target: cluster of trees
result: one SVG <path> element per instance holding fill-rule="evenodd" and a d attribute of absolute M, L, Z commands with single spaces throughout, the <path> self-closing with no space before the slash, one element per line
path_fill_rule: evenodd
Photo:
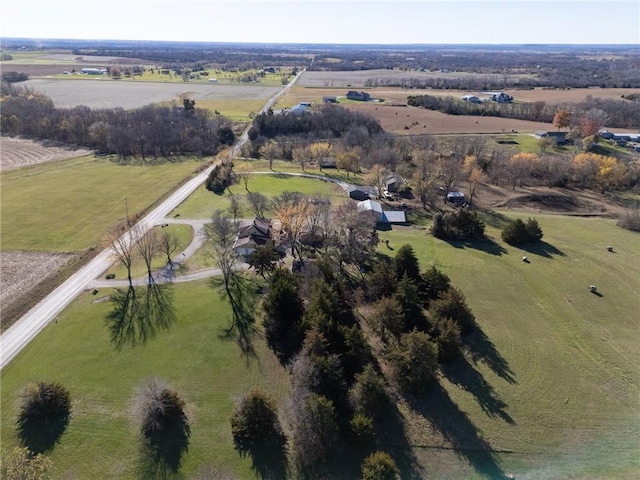
<path fill-rule="evenodd" d="M 122 158 L 136 156 L 145 159 L 187 154 L 210 155 L 217 153 L 223 146 L 233 144 L 235 137 L 230 120 L 220 115 L 213 115 L 207 110 L 174 105 L 165 107 L 149 105 L 135 110 L 111 109 L 94 110 L 83 105 L 69 109 L 57 108 L 49 98 L 28 88 L 10 85 L 3 82 L 1 91 L 2 99 L 1 127 L 4 134 L 58 141 L 94 149 L 100 153 L 116 154 Z"/>
<path fill-rule="evenodd" d="M 431 229 L 431 234 L 437 238 L 444 239 L 461 239 L 478 240 L 484 238 L 484 231 L 485 227 L 484 223 L 478 216 L 477 212 L 466 208 L 462 208 L 454 212 L 438 213 L 434 215 L 433 223 Z"/>
<path fill-rule="evenodd" d="M 24 73 L 20 72 L 12 71 L 3 71 L 1 77 L 3 82 L 12 83 L 22 82 L 29 79 L 28 75 Z"/>
<path fill-rule="evenodd" d="M 536 219 L 529 218 L 526 223 L 522 220 L 518 218 L 509 222 L 503 229 L 501 233 L 501 238 L 507 243 L 511 245 L 520 245 L 540 242 L 543 236 L 543 233 Z"/>
<path fill-rule="evenodd" d="M 605 99 L 589 97 L 582 102 L 557 105 L 547 104 L 543 101 L 515 103 L 499 103 L 487 101 L 480 104 L 469 102 L 450 96 L 445 97 L 429 95 L 408 96 L 407 104 L 454 115 L 493 116 L 551 123 L 559 109 L 569 114 L 569 121 L 565 127 L 580 128 L 583 136 L 591 135 L 604 125 L 621 128 L 630 128 L 640 124 L 640 114 L 637 102 L 630 100 Z M 595 131 L 587 125 L 587 122 L 595 122 Z"/>
<path fill-rule="evenodd" d="M 368 321 L 385 346 L 380 360 L 389 364 L 393 373 L 392 381 L 408 394 L 417 395 L 425 393 L 436 378 L 439 362 L 451 362 L 461 353 L 461 336 L 473 331 L 475 319 L 460 290 L 451 285 L 448 277 L 434 266 L 423 274 L 412 248 L 406 245 L 400 248 L 393 259 L 372 257 L 370 271 L 363 276 L 338 268 L 330 255 L 311 262 L 299 274 L 277 267 L 267 278 L 267 290 L 262 302 L 265 340 L 282 364 L 289 368 L 292 378 L 292 392 L 287 406 L 288 438 L 296 467 L 304 471 L 321 462 L 340 441 L 371 443 L 375 439 L 376 423 L 380 421 L 389 405 L 385 380 L 377 360 L 354 314 L 354 306 L 358 301 L 372 304 Z M 267 437 L 279 436 L 281 431 L 271 402 L 271 413 L 261 416 L 269 420 L 261 426 Z M 240 438 L 248 423 L 234 417 L 232 423 Z M 268 402 L 258 395 L 260 409 Z M 246 405 L 237 411 L 246 411 Z"/>
<path fill-rule="evenodd" d="M 341 138 L 347 144 L 354 145 L 371 138 L 383 134 L 383 130 L 377 120 L 370 116 L 355 112 L 333 105 L 325 105 L 316 110 L 299 114 L 284 112 L 276 115 L 271 111 L 259 115 L 255 118 L 249 131 L 250 147 L 250 155 L 258 157 L 261 153 L 260 149 L 271 139 L 276 139 L 280 137 L 297 138 L 300 142 L 285 141 L 285 147 L 280 152 L 279 158 L 290 160 L 293 158 L 294 148 L 313 141 Z"/>

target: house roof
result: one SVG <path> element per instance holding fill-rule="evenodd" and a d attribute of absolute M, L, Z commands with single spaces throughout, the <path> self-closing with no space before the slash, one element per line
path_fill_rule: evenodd
<path fill-rule="evenodd" d="M 270 225 L 268 221 L 264 219 L 260 218 L 255 218 L 251 223 L 245 224 L 240 226 L 238 230 L 238 238 L 244 238 L 252 236 L 261 236 L 266 238 L 270 238 Z"/>
<path fill-rule="evenodd" d="M 359 212 L 368 211 L 373 211 L 378 213 L 383 214 L 382 206 L 380 202 L 375 201 L 371 200 L 367 200 L 358 202 L 357 207 Z"/>
<path fill-rule="evenodd" d="M 383 222 L 394 223 L 406 223 L 405 212 L 403 211 L 388 211 L 384 210 L 383 213 Z"/>

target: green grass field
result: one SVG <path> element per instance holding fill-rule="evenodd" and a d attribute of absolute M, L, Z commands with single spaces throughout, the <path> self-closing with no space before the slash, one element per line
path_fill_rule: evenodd
<path fill-rule="evenodd" d="M 615 220 L 536 214 L 544 233 L 543 244 L 525 251 L 502 243 L 498 230 L 517 212 L 486 214 L 488 240 L 478 244 L 449 243 L 427 236 L 425 229 L 398 227 L 380 233 L 380 251 L 392 255 L 406 242 L 412 245 L 424 269 L 433 263 L 450 276 L 452 283 L 462 289 L 480 327 L 471 338 L 466 358 L 443 370 L 440 386 L 421 403 L 399 405 L 411 451 L 428 478 L 500 478 L 509 472 L 521 479 L 632 479 L 640 473 L 638 384 L 639 380 L 640 243 L 637 234 L 615 227 Z M 234 342 L 217 337 L 230 315 L 228 306 L 203 282 L 175 285 L 178 324 L 141 347 L 116 352 L 111 346 L 103 320 L 109 303 L 92 303 L 93 295 L 82 295 L 46 329 L 2 373 L 2 453 L 16 445 L 14 425 L 18 395 L 27 381 L 60 381 L 69 388 L 74 400 L 73 419 L 51 454 L 55 467 L 53 478 L 135 478 L 139 460 L 137 435 L 127 410 L 133 389 L 143 378 L 155 375 L 166 379 L 187 398 L 193 435 L 179 478 L 191 478 L 205 466 L 220 468 L 241 478 L 254 478 L 249 460 L 234 452 L 228 423 L 234 401 L 252 385 L 260 385 L 282 401 L 288 389 L 288 377 L 258 339 L 258 358 L 245 359 Z M 331 185 L 298 178 L 285 179 L 256 175 L 249 181 L 249 189 L 273 196 L 285 190 L 322 189 Z M 208 217 L 214 208 L 225 208 L 225 198 L 200 190 L 177 210 L 183 217 Z M 407 454 L 393 448 L 393 437 L 380 440 L 396 455 Z M 588 291 L 590 284 L 598 285 L 599 296 Z M 244 193 L 244 185 L 236 185 L 237 193 Z M 525 254 L 531 263 L 521 262 Z"/>
<path fill-rule="evenodd" d="M 253 359 L 242 356 L 234 340 L 221 339 L 220 335 L 230 318 L 230 309 L 205 282 L 176 286 L 177 324 L 170 331 L 160 334 L 145 345 L 117 351 L 111 346 L 103 318 L 109 307 L 109 302 L 92 303 L 93 296 L 85 294 L 39 335 L 2 374 L 2 453 L 8 452 L 17 442 L 15 428 L 16 406 L 25 383 L 33 381 L 55 381 L 63 383 L 70 391 L 73 399 L 73 414 L 67 429 L 49 456 L 54 462 L 53 478 L 142 478 L 137 471 L 140 461 L 138 433 L 129 413 L 130 401 L 136 386 L 145 378 L 156 376 L 166 380 L 186 399 L 192 433 L 188 452 L 183 457 L 179 478 L 191 478 L 206 466 L 233 472 L 240 478 L 252 478 L 250 459 L 239 457 L 233 448 L 229 421 L 236 401 L 253 386 L 264 389 L 280 400 L 289 389 L 288 375 L 262 343 L 257 342 L 257 354 Z"/>
<path fill-rule="evenodd" d="M 3 250 L 21 250 L 63 252 L 80 251 L 93 246 L 99 246 L 105 233 L 119 221 L 125 218 L 127 206 L 130 215 L 143 211 L 191 174 L 200 164 L 199 160 L 190 158 L 179 161 L 151 166 L 121 166 L 101 157 L 90 156 L 35 166 L 1 173 L 0 178 L 2 183 L 1 224 Z"/>
<path fill-rule="evenodd" d="M 313 179 L 267 173 L 269 174 L 252 174 L 248 183 L 248 189 L 252 192 L 258 192 L 270 197 L 274 197 L 286 191 L 293 192 L 299 192 L 309 195 L 323 195 L 329 197 L 333 202 L 344 201 L 347 197 L 343 190 L 336 185 L 328 182 L 323 182 Z M 188 199 L 176 208 L 175 212 L 186 218 L 209 218 L 214 210 L 221 209 L 226 211 L 229 207 L 229 200 L 232 195 L 239 195 L 243 201 L 242 218 L 248 218 L 254 216 L 245 200 L 246 192 L 243 182 L 232 185 L 223 195 L 218 195 L 209 191 L 203 186 L 199 187 Z M 317 172 L 308 170 L 312 175 Z"/>
<path fill-rule="evenodd" d="M 177 235 L 180 244 L 172 256 L 172 261 L 176 259 L 174 258 L 191 243 L 194 233 L 192 226 L 184 224 L 172 224 L 167 227 L 156 226 L 155 229 L 159 238 L 165 232 Z M 132 278 L 139 278 L 147 275 L 146 267 L 143 259 L 138 250 L 134 248 L 132 258 Z M 115 274 L 117 279 L 126 279 L 127 273 L 126 269 L 121 262 L 116 262 L 104 275 Z M 152 267 L 154 271 L 167 265 L 167 260 L 164 252 L 160 251 L 153 260 Z"/>
<path fill-rule="evenodd" d="M 635 478 L 640 470 L 638 388 L 640 355 L 638 328 L 640 305 L 640 243 L 636 234 L 618 228 L 612 220 L 544 215 L 536 215 L 544 233 L 543 246 L 529 252 L 506 245 L 499 238 L 499 230 L 491 226 L 486 231 L 496 241 L 477 246 L 443 242 L 411 228 L 397 228 L 380 234 L 395 249 L 405 243 L 412 244 L 423 266 L 434 263 L 451 277 L 452 282 L 463 290 L 483 332 L 493 344 L 497 353 L 493 358 L 453 369 L 452 380 L 445 379 L 441 382 L 453 402 L 466 414 L 481 437 L 493 447 L 515 452 L 498 456 L 506 471 L 533 472 L 530 476 L 516 474 L 516 478 Z M 490 222 L 499 225 L 504 219 L 495 214 Z M 589 293 L 591 283 L 598 287 L 600 295 Z M 496 358 L 503 360 L 508 369 L 496 367 Z M 615 253 L 606 252 L 606 245 L 614 245 Z M 385 245 L 381 243 L 381 251 L 392 254 Z M 531 263 L 521 262 L 525 254 Z"/>

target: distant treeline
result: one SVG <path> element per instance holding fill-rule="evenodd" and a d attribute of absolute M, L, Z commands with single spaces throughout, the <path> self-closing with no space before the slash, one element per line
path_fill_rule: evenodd
<path fill-rule="evenodd" d="M 637 128 L 640 124 L 640 105 L 637 101 L 606 99 L 587 97 L 584 102 L 549 105 L 543 101 L 505 104 L 501 104 L 493 102 L 484 102 L 480 104 L 462 101 L 461 99 L 450 96 L 444 97 L 428 95 L 409 96 L 407 104 L 454 115 L 492 116 L 551 123 L 557 111 L 561 109 L 570 112 L 572 117 L 577 120 L 595 109 L 603 112 L 600 116 L 603 124 L 611 127 L 624 128 Z"/>
<path fill-rule="evenodd" d="M 16 135 L 39 139 L 52 140 L 87 147 L 106 154 L 116 154 L 123 158 L 131 156 L 148 157 L 166 157 L 189 154 L 202 155 L 212 155 L 217 153 L 223 145 L 231 145 L 235 139 L 231 121 L 225 117 L 194 107 L 194 101 L 185 101 L 184 106 L 147 106 L 127 112 L 123 108 L 94 110 L 83 105 L 69 109 L 57 108 L 49 98 L 31 89 L 14 86 L 3 82 L 0 93 L 2 97 L 1 128 L 3 134 Z"/>
<path fill-rule="evenodd" d="M 499 90 L 511 87 L 586 87 L 597 86 L 609 88 L 640 88 L 640 57 L 633 50 L 618 52 L 609 59 L 603 60 L 603 51 L 593 52 L 588 51 L 562 52 L 488 51 L 460 47 L 456 49 L 422 49 L 403 53 L 374 50 L 335 52 L 316 56 L 310 70 L 346 71 L 355 70 L 392 69 L 407 71 L 405 78 L 371 78 L 365 86 L 375 86 L 413 88 L 429 88 L 487 90 Z M 423 72 L 447 73 L 446 79 L 439 75 L 427 79 Z M 460 77 L 454 77 L 457 72 L 465 72 Z M 477 77 L 469 74 L 484 74 Z"/>
<path fill-rule="evenodd" d="M 172 68 L 180 66 L 200 70 L 204 68 L 215 68 L 227 71 L 245 71 L 251 69 L 260 69 L 270 66 L 294 66 L 307 65 L 310 61 L 309 57 L 298 53 L 291 53 L 284 55 L 279 51 L 269 51 L 264 49 L 242 50 L 237 51 L 224 48 L 195 49 L 156 47 L 136 48 L 112 48 L 82 49 L 73 49 L 74 55 L 111 56 L 146 60 L 161 63 L 164 68 Z"/>

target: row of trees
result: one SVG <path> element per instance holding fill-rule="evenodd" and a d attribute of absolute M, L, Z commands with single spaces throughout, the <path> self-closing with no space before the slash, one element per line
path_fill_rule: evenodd
<path fill-rule="evenodd" d="M 559 106 L 555 104 L 548 104 L 543 101 L 511 103 L 484 102 L 480 104 L 462 101 L 458 98 L 427 95 L 408 96 L 407 104 L 454 115 L 492 116 L 542 122 L 551 123 L 559 110 Z M 640 115 L 637 101 L 623 99 L 619 100 L 588 97 L 585 101 L 576 103 L 565 103 L 560 105 L 560 109 L 570 114 L 571 121 L 565 124 L 579 130 L 582 136 L 594 135 L 598 129 L 604 125 L 621 128 L 631 128 L 640 124 Z M 595 131 L 593 131 L 591 124 L 595 124 Z"/>
<path fill-rule="evenodd" d="M 231 145 L 235 139 L 230 120 L 220 115 L 213 115 L 207 110 L 176 105 L 164 107 L 150 105 L 135 110 L 113 109 L 94 110 L 85 106 L 80 106 L 69 109 L 56 108 L 49 98 L 28 88 L 12 86 L 3 82 L 1 91 L 2 99 L 1 127 L 3 134 L 20 135 L 32 138 L 58 141 L 90 148 L 100 153 L 116 154 L 123 158 L 135 156 L 145 159 L 187 154 L 213 155 L 226 145 Z"/>

